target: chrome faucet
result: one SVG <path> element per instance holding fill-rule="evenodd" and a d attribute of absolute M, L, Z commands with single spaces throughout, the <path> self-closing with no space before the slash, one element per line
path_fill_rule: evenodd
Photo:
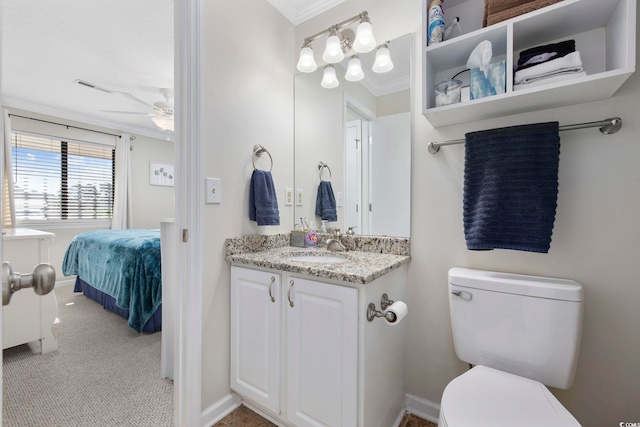
<path fill-rule="evenodd" d="M 340 230 L 336 228 L 335 230 L 334 237 L 327 240 L 327 250 L 334 252 L 347 252 L 348 250 L 346 246 L 342 243 Z"/>

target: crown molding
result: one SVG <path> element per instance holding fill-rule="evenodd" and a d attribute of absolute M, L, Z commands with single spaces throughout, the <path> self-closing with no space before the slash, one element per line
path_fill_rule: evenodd
<path fill-rule="evenodd" d="M 345 1 L 346 0 L 317 0 L 304 7 L 300 7 L 298 4 L 299 2 L 295 0 L 266 0 L 291 22 L 295 25 L 298 25 L 307 20 L 312 18 L 333 7 Z"/>

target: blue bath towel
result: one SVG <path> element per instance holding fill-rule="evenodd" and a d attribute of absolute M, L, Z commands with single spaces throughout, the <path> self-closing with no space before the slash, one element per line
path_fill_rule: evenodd
<path fill-rule="evenodd" d="M 468 250 L 509 249 L 545 253 L 549 250 L 557 205 L 558 183 L 559 145 L 558 122 L 551 122 L 466 133 L 463 208 L 464 231 Z"/>
<path fill-rule="evenodd" d="M 256 221 L 258 226 L 275 225 L 279 225 L 279 212 L 274 184 L 270 171 L 256 170 L 253 171 L 250 184 L 249 207 L 249 217 L 251 221 Z"/>
<path fill-rule="evenodd" d="M 315 212 L 317 216 L 320 216 L 322 220 L 333 222 L 337 221 L 337 216 L 336 203 L 331 183 L 330 181 L 321 181 L 318 187 Z"/>

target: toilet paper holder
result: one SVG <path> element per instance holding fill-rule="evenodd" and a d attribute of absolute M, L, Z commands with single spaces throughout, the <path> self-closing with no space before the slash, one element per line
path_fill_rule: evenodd
<path fill-rule="evenodd" d="M 384 293 L 381 299 L 381 307 L 382 311 L 377 310 L 374 303 L 369 303 L 367 310 L 367 319 L 370 323 L 377 317 L 384 317 L 388 322 L 393 323 L 397 320 L 396 314 L 392 312 L 383 312 L 390 306 L 395 302 L 389 299 L 388 294 Z"/>

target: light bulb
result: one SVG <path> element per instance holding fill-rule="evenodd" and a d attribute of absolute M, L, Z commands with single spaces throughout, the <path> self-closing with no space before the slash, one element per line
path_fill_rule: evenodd
<path fill-rule="evenodd" d="M 155 116 L 157 117 L 152 117 L 152 121 L 162 130 L 165 131 L 169 131 L 173 132 L 174 130 L 174 122 L 173 117 L 163 116 Z"/>
<path fill-rule="evenodd" d="M 377 73 L 385 73 L 393 69 L 394 66 L 390 56 L 389 50 L 386 43 L 379 46 L 376 52 L 376 56 L 374 64 L 372 70 Z"/>
<path fill-rule="evenodd" d="M 344 54 L 342 50 L 340 40 L 338 36 L 334 33 L 327 39 L 326 46 L 322 59 L 326 62 L 331 64 L 341 62 L 344 58 Z"/>
<path fill-rule="evenodd" d="M 323 80 L 322 78 L 321 86 L 324 88 L 336 88 L 339 84 L 333 65 L 326 65 L 324 69 Z"/>
<path fill-rule="evenodd" d="M 372 26 L 370 22 L 363 21 L 359 24 L 356 31 L 356 35 L 355 40 L 353 44 L 353 48 L 356 52 L 361 53 L 369 52 L 373 50 L 376 46 L 376 41 L 373 35 Z"/>
<path fill-rule="evenodd" d="M 299 60 L 297 64 L 297 69 L 302 72 L 307 73 L 311 73 L 317 69 L 317 65 L 314 58 L 313 51 L 310 46 L 306 46 L 301 49 Z"/>
<path fill-rule="evenodd" d="M 358 81 L 363 80 L 364 76 L 361 65 L 361 62 L 357 55 L 353 55 L 349 60 L 348 64 L 348 68 L 345 75 L 345 79 L 349 81 Z"/>

